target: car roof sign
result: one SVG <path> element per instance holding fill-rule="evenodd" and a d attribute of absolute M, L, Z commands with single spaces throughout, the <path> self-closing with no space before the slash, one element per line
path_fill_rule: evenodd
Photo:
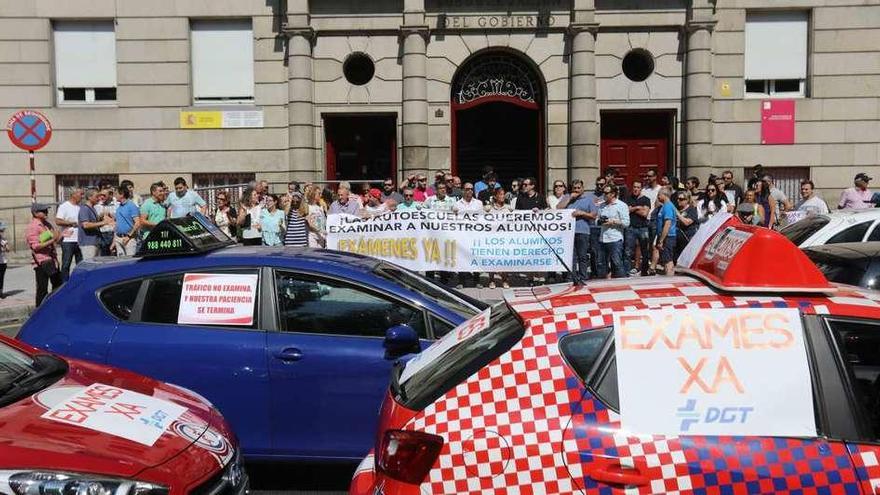
<path fill-rule="evenodd" d="M 796 246 L 780 233 L 766 228 L 734 222 L 726 223 L 704 243 L 690 267 L 678 267 L 677 271 L 692 275 L 721 290 L 733 292 L 755 292 L 792 293 L 805 292 L 831 293 L 837 291 L 808 257 Z"/>
<path fill-rule="evenodd" d="M 166 219 L 158 223 L 147 236 L 136 256 L 147 258 L 167 256 L 200 254 L 208 252 L 230 245 L 234 245 L 235 241 L 224 233 L 202 214 L 192 213 L 184 217 Z"/>

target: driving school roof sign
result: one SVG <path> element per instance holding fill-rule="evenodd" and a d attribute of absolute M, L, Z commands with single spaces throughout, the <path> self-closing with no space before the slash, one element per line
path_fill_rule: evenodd
<path fill-rule="evenodd" d="M 23 110 L 14 114 L 7 122 L 6 128 L 8 137 L 15 146 L 27 151 L 35 151 L 41 149 L 48 143 L 51 138 L 52 132 L 51 124 L 45 116 L 38 112 L 30 110 Z"/>

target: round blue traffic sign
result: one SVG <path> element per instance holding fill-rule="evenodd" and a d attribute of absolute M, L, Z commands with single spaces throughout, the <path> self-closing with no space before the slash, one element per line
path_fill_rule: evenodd
<path fill-rule="evenodd" d="M 8 120 L 6 128 L 8 136 L 14 145 L 22 149 L 29 151 L 35 151 L 43 147 L 49 142 L 52 132 L 51 124 L 45 116 L 38 112 L 29 110 L 24 110 L 16 113 Z"/>

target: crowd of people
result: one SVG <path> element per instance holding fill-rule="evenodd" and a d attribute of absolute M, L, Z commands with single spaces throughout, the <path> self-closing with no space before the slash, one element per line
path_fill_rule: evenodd
<path fill-rule="evenodd" d="M 50 282 L 53 290 L 67 280 L 72 264 L 97 256 L 131 256 L 159 221 L 198 212 L 208 216 L 225 233 L 245 245 L 324 247 L 327 215 L 342 214 L 370 217 L 388 212 L 427 209 L 451 212 L 504 212 L 518 210 L 571 209 L 575 218 L 574 266 L 571 274 L 536 274 L 532 282 L 571 278 L 580 283 L 589 279 L 672 273 L 674 262 L 701 224 L 720 212 L 729 212 L 747 223 L 774 228 L 804 216 L 829 212 L 826 203 L 814 193 L 814 184 L 807 179 L 800 184 L 800 200 L 794 203 L 775 185 L 773 177 L 757 164 L 744 185 L 737 184 L 731 171 L 709 176 L 704 186 L 698 177 L 688 177 L 682 184 L 676 177 L 660 176 L 653 169 L 624 185 L 612 168 L 596 179 L 593 190 L 588 190 L 583 181 L 554 181 L 548 194 L 541 193 L 535 177 L 515 179 L 505 188 L 492 168 L 485 168 L 479 182 L 465 182 L 448 172 L 438 171 L 431 182 L 425 174 L 410 174 L 402 185 L 389 178 L 380 185 L 363 183 L 354 191 L 349 183 L 341 182 L 335 192 L 318 184 L 289 182 L 284 194 L 272 194 L 267 181 L 252 181 L 234 202 L 232 191 L 215 191 L 211 209 L 203 197 L 189 187 L 184 177 L 175 178 L 170 189 L 162 182 L 151 183 L 146 199 L 136 194 L 133 182 L 126 180 L 117 185 L 105 182 L 86 190 L 74 189 L 58 207 L 53 223 L 48 217 L 49 205 L 34 203 L 27 235 L 36 275 L 36 305 L 47 295 Z M 880 204 L 880 196 L 867 189 L 871 178 L 862 172 L 854 178 L 854 186 L 842 192 L 838 208 L 868 208 Z M 482 286 L 481 273 L 457 274 L 457 285 Z M 509 286 L 508 274 L 488 274 L 488 287 Z M 455 273 L 428 273 L 451 285 Z M 2 244 L 3 225 L 0 225 L 0 251 L 7 249 Z M 61 261 L 56 257 L 60 245 Z"/>

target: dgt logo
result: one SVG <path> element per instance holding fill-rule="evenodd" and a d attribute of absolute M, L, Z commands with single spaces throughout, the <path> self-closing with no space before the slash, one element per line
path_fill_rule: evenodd
<path fill-rule="evenodd" d="M 693 425 L 699 423 L 710 424 L 714 423 L 721 424 L 739 423 L 741 424 L 746 422 L 748 414 L 754 411 L 754 407 L 748 406 L 712 407 L 707 408 L 704 413 L 697 409 L 697 401 L 694 399 L 688 399 L 683 407 L 678 408 L 676 416 L 681 418 L 680 432 L 688 432 Z"/>

